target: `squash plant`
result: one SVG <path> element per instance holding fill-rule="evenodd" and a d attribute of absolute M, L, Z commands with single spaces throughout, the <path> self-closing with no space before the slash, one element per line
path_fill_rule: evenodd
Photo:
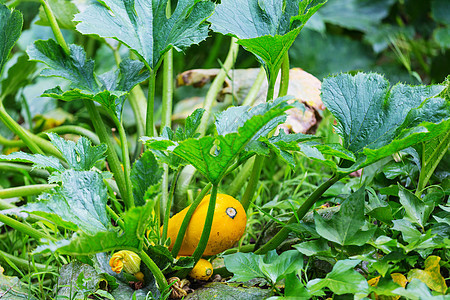
<path fill-rule="evenodd" d="M 288 290 L 294 286 L 306 297 L 320 294 L 326 286 L 336 293 L 354 293 L 362 297 L 369 295 L 369 290 L 341 289 L 329 285 L 335 276 L 351 276 L 360 282 L 362 276 L 352 269 L 362 260 L 348 259 L 338 261 L 327 278 L 309 282 L 306 287 L 299 284 L 295 271 L 303 268 L 302 254 L 306 253 L 307 246 L 300 244 L 278 256 L 274 250 L 284 241 L 327 190 L 346 176 L 412 146 L 421 145 L 423 165 L 415 195 L 398 186 L 401 202 L 410 218 L 423 229 L 434 206 L 422 208 L 420 197 L 437 165 L 447 150 L 450 130 L 449 82 L 429 86 L 397 84 L 392 87 L 383 76 L 375 73 L 340 74 L 327 77 L 322 84 L 322 100 L 337 122 L 335 129 L 342 143 L 321 143 L 314 135 L 275 133 L 276 127 L 286 120 L 286 110 L 293 108 L 302 109 L 302 105 L 286 94 L 289 81 L 289 61 L 288 50 L 308 20 L 326 2 L 321 0 L 269 1 L 222 0 L 220 4 L 204 0 L 179 0 L 173 9 L 168 1 L 134 1 L 110 0 L 91 3 L 70 20 L 78 33 L 98 39 L 114 51 L 117 67 L 102 74 L 95 73 L 95 63 L 81 46 L 67 43 L 60 29 L 62 20 L 57 18 L 46 0 L 40 0 L 55 39 L 37 40 L 26 49 L 29 60 L 45 65 L 40 76 L 63 78 L 68 84 L 47 89 L 42 96 L 69 102 L 82 100 L 101 144 L 95 145 L 85 136 L 75 143 L 50 132 L 43 138 L 21 127 L 4 108 L 3 101 L 26 83 L 27 69 L 12 73 L 12 66 L 1 85 L 0 104 L 0 120 L 22 141 L 26 150 L 0 156 L 1 161 L 32 164 L 33 168 L 48 171 L 48 184 L 32 185 L 25 189 L 3 191 L 7 197 L 38 195 L 37 201 L 17 207 L 2 202 L 1 222 L 36 239 L 40 243 L 34 253 L 50 251 L 89 261 L 101 269 L 109 252 L 127 250 L 135 252 L 144 263 L 144 286 L 158 286 L 151 292 L 163 297 L 172 289 L 165 277 L 175 275 L 183 279 L 202 257 L 210 237 L 217 195 L 225 177 L 255 156 L 250 177 L 241 171 L 237 176 L 248 184 L 240 200 L 245 210 L 251 207 L 266 157 L 272 154 L 291 164 L 298 153 L 333 170 L 333 176 L 317 188 L 297 210 L 291 210 L 289 219 L 269 241 L 249 254 L 240 253 L 225 258 L 226 267 L 235 274 L 233 279 L 243 281 L 256 277 L 264 278 L 276 291 L 279 280 L 286 280 L 286 297 L 295 293 Z M 202 109 L 197 109 L 186 119 L 184 127 L 172 129 L 170 122 L 172 99 L 172 50 L 182 51 L 208 38 L 209 30 L 232 36 L 229 54 L 220 72 L 210 87 Z M 265 71 L 268 84 L 267 102 L 257 105 L 232 106 L 216 115 L 210 125 L 212 105 L 236 56 L 238 45 L 255 55 Z M 362 188 L 347 198 L 338 216 L 328 222 L 314 215 L 317 231 L 321 237 L 340 246 L 363 245 L 373 237 L 376 228 L 363 228 L 364 217 L 354 212 L 363 210 L 366 189 Z M 175 188 L 186 166 L 191 166 L 208 181 L 186 212 L 174 241 L 168 241 L 167 235 Z M 22 30 L 22 13 L 0 4 L 1 73 Z M 210 192 L 211 196 L 198 245 L 191 257 L 176 259 L 191 217 L 205 195 Z M 128 137 L 124 125 L 123 106 L 129 100 L 141 132 L 142 154 L 133 162 Z M 163 63 L 163 120 L 160 132 L 156 132 L 154 103 L 157 71 Z M 118 131 L 119 152 L 107 130 L 106 122 L 112 122 Z M 144 107 L 140 107 L 141 84 L 148 80 L 148 95 Z M 245 262 L 258 266 L 256 274 L 242 272 Z M 128 57 L 123 60 L 120 55 L 120 45 L 129 48 Z M 276 98 L 275 81 L 281 69 L 281 84 Z M 39 223 L 53 231 L 37 229 L 29 223 Z M 394 224 L 397 228 L 409 226 L 404 221 Z M 172 252 L 166 248 L 173 242 Z M 353 228 L 343 228 L 353 222 Z M 260 82 L 255 82 L 255 88 L 259 89 Z M 24 219 L 20 222 L 11 215 Z"/>

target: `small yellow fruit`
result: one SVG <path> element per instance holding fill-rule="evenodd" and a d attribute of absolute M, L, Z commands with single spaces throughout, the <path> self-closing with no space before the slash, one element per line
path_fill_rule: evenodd
<path fill-rule="evenodd" d="M 224 194 L 217 194 L 214 216 L 209 239 L 203 255 L 208 256 L 220 253 L 227 249 L 231 248 L 244 234 L 247 220 L 245 211 L 240 202 L 231 196 Z M 194 212 L 187 228 L 186 233 L 178 255 L 187 256 L 191 256 L 198 245 L 203 230 L 209 204 L 210 194 L 203 198 L 201 202 Z M 169 247 L 170 251 L 174 245 L 181 224 L 189 208 L 188 206 L 169 220 L 168 229 L 168 236 L 171 240 L 171 244 Z"/>
<path fill-rule="evenodd" d="M 211 277 L 213 273 L 213 269 L 212 264 L 208 261 L 204 259 L 200 259 L 194 267 L 189 274 L 189 276 L 195 279 L 200 280 L 206 281 L 207 280 Z"/>
<path fill-rule="evenodd" d="M 133 275 L 137 278 L 135 279 L 139 280 L 140 282 L 144 282 L 144 274 L 142 272 L 138 272 Z"/>

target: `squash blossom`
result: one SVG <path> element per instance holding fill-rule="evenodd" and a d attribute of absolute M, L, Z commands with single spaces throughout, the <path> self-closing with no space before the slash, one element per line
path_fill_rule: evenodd
<path fill-rule="evenodd" d="M 137 254 L 131 251 L 126 250 L 122 250 L 113 254 L 109 262 L 112 270 L 113 271 L 119 274 L 122 270 L 127 273 L 134 275 L 140 271 L 140 267 L 141 259 Z"/>

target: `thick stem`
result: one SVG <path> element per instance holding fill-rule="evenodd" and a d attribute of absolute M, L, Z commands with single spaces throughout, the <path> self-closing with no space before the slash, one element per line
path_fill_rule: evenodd
<path fill-rule="evenodd" d="M 16 187 L 4 189 L 0 190 L 0 199 L 3 199 L 17 197 L 23 197 L 35 195 L 38 195 L 44 192 L 46 192 L 57 186 L 57 184 L 35 184 L 37 185 L 32 185 Z"/>
<path fill-rule="evenodd" d="M 87 129 L 80 126 L 69 125 L 65 125 L 63 126 L 59 126 L 45 131 L 47 132 L 51 132 L 59 134 L 74 134 L 86 137 L 87 138 L 93 142 L 93 144 L 97 145 L 101 143 L 98 136 L 93 132 Z"/>
<path fill-rule="evenodd" d="M 206 217 L 201 237 L 197 246 L 192 256 L 194 258 L 195 264 L 202 257 L 203 253 L 206 248 L 210 235 L 214 214 L 215 208 L 218 189 L 218 183 L 212 185 L 212 189 L 210 198 Z"/>
<path fill-rule="evenodd" d="M 65 41 L 61 31 L 59 27 L 55 17 L 49 5 L 46 0 L 39 0 L 42 5 L 45 13 L 48 19 L 54 35 L 56 40 L 66 53 L 69 54 L 70 50 Z"/>
<path fill-rule="evenodd" d="M 244 106 L 252 106 L 260 90 L 265 78 L 265 71 L 263 67 L 261 67 L 259 72 L 254 82 L 247 95 L 242 104 Z"/>
<path fill-rule="evenodd" d="M 245 210 L 246 211 L 247 211 L 249 207 L 254 195 L 256 191 L 257 185 L 258 184 L 262 168 L 264 161 L 264 156 L 257 156 L 254 162 L 252 171 L 247 187 L 241 200 L 241 203 Z"/>
<path fill-rule="evenodd" d="M 93 102 L 89 100 L 84 100 L 84 103 L 88 111 L 95 130 L 101 142 L 107 144 L 107 157 L 110 168 L 113 173 L 122 198 L 125 202 L 130 200 L 125 200 L 128 196 L 125 181 L 124 174 L 121 167 L 118 156 L 114 149 L 114 146 L 107 132 L 104 124 L 102 120 L 99 112 L 97 108 Z"/>
<path fill-rule="evenodd" d="M 282 97 L 287 95 L 289 84 L 289 71 L 290 69 L 289 56 L 287 51 L 283 57 L 283 61 L 281 67 L 281 80 L 279 90 L 278 97 Z"/>
<path fill-rule="evenodd" d="M 268 90 L 267 94 L 266 101 L 269 101 L 273 99 L 274 97 L 275 84 L 276 78 L 275 79 L 271 77 L 269 78 L 268 79 Z"/>
<path fill-rule="evenodd" d="M 0 249 L 0 260 L 2 260 L 6 262 L 8 260 L 12 262 L 18 267 L 25 270 L 36 270 L 40 272 L 56 271 L 56 268 L 42 264 L 30 262 L 30 261 L 23 259 L 2 251 Z"/>
<path fill-rule="evenodd" d="M 22 164 L 18 163 L 0 162 L 0 171 L 8 171 L 22 173 L 27 171 L 30 175 L 42 178 L 47 179 L 49 175 L 49 172 L 45 170 L 37 169 L 33 169 L 32 166 Z"/>
<path fill-rule="evenodd" d="M 119 225 L 120 228 L 124 230 L 125 229 L 125 225 L 123 221 L 120 217 L 120 216 L 116 214 L 116 213 L 112 208 L 107 205 L 106 204 L 106 209 L 107 211 L 115 222 Z"/>
<path fill-rule="evenodd" d="M 297 219 L 301 220 L 311 208 L 317 200 L 321 197 L 323 193 L 335 183 L 347 175 L 348 174 L 337 174 L 324 183 L 315 190 L 301 206 L 297 211 L 294 216 L 290 218 L 287 224 L 291 224 L 297 222 Z M 264 254 L 271 250 L 275 249 L 287 238 L 290 231 L 289 227 L 283 227 L 276 235 L 254 253 L 256 254 Z"/>
<path fill-rule="evenodd" d="M 156 70 L 150 69 L 149 68 L 150 73 L 148 91 L 147 111 L 146 122 L 146 128 L 145 135 L 151 137 L 155 136 L 154 131 L 154 104 L 156 77 Z"/>
<path fill-rule="evenodd" d="M 208 192 L 211 188 L 212 184 L 208 183 L 202 190 L 191 205 L 190 206 L 180 226 L 172 251 L 172 256 L 175 257 L 177 256 L 183 242 L 185 233 L 189 224 L 191 218 L 197 207 Z"/>
<path fill-rule="evenodd" d="M 40 148 L 31 138 L 29 133 L 24 129 L 15 121 L 11 117 L 7 112 L 5 108 L 4 109 L 3 101 L 0 101 L 0 120 L 15 134 L 22 140 L 33 153 L 37 154 L 41 154 L 43 155 L 44 153 Z"/>
<path fill-rule="evenodd" d="M 168 288 L 168 284 L 166 280 L 166 279 L 161 271 L 151 258 L 143 251 L 142 251 L 138 253 L 138 254 L 143 262 L 144 262 L 151 272 L 155 278 L 158 285 L 159 290 L 162 291 L 166 290 Z"/>
<path fill-rule="evenodd" d="M 231 183 L 228 188 L 228 194 L 231 196 L 236 197 L 239 193 L 242 188 L 250 175 L 252 171 L 252 166 L 254 165 L 255 157 L 256 156 L 253 156 L 244 164 L 237 175 L 233 180 Z"/>
<path fill-rule="evenodd" d="M 175 187 L 179 174 L 181 171 L 181 167 L 179 167 L 174 175 L 171 186 L 170 190 L 165 207 L 165 211 L 163 223 L 163 231 L 161 239 L 164 243 L 167 237 L 168 225 L 170 217 L 171 205 L 172 204 Z"/>
<path fill-rule="evenodd" d="M 127 196 L 124 200 L 125 205 L 126 209 L 128 209 L 135 206 L 133 194 L 132 190 L 131 175 L 131 167 L 129 153 L 127 136 L 124 128 L 122 122 L 118 120 L 116 116 L 113 116 L 113 120 L 118 130 L 121 144 L 122 154 L 123 170 L 126 188 Z"/>
<path fill-rule="evenodd" d="M 53 241 L 57 241 L 57 239 L 42 232 L 37 230 L 30 226 L 25 223 L 20 222 L 12 218 L 2 214 L 0 214 L 0 221 L 9 226 L 36 239 L 36 240 L 45 239 Z"/>
<path fill-rule="evenodd" d="M 208 91 L 203 104 L 203 108 L 205 109 L 201 122 L 201 123 L 196 131 L 201 134 L 199 135 L 203 137 L 206 131 L 213 104 L 216 99 L 218 94 L 223 87 L 223 82 L 224 82 L 228 72 L 233 65 L 236 59 L 239 48 L 239 45 L 236 43 L 237 39 L 232 37 L 230 44 L 230 46 L 228 54 L 222 68 L 213 81 Z"/>

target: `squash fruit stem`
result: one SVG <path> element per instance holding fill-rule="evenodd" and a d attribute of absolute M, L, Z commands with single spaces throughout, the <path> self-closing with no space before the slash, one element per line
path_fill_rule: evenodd
<path fill-rule="evenodd" d="M 196 209 L 202 200 L 206 195 L 211 188 L 212 184 L 208 183 L 196 198 L 189 208 L 183 220 L 179 229 L 178 234 L 173 247 L 172 250 L 172 255 L 173 257 L 177 257 L 180 249 L 188 226 L 191 218 Z"/>

